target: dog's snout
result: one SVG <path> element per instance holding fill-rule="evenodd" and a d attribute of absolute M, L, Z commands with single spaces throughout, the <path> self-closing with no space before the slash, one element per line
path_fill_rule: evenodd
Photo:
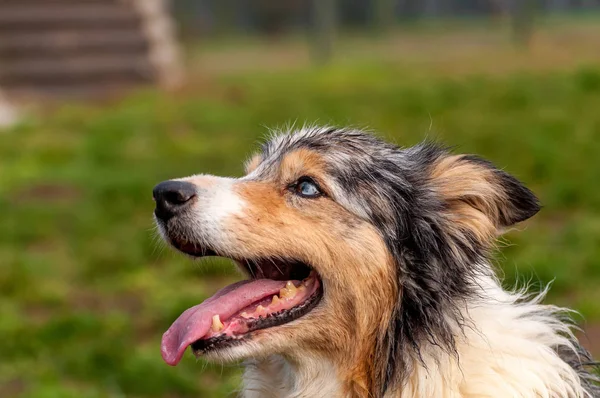
<path fill-rule="evenodd" d="M 153 197 L 156 203 L 155 215 L 159 218 L 165 220 L 169 219 L 187 206 L 196 195 L 196 189 L 194 185 L 188 182 L 180 181 L 172 181 L 170 180 L 159 183 L 153 190 Z"/>

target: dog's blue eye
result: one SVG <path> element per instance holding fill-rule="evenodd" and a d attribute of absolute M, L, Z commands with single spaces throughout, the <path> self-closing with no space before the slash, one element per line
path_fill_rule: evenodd
<path fill-rule="evenodd" d="M 309 198 L 314 198 L 320 196 L 321 192 L 318 186 L 315 182 L 308 178 L 304 178 L 299 180 L 295 187 L 295 192 L 301 196 Z"/>

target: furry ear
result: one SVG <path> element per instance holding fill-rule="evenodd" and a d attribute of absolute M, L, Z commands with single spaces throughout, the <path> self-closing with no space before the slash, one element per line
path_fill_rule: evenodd
<path fill-rule="evenodd" d="M 494 167 L 490 162 L 472 155 L 443 155 L 434 162 L 430 171 L 430 181 L 432 188 L 441 198 L 443 202 L 444 212 L 449 219 L 451 228 L 462 227 L 467 227 L 480 239 L 486 241 L 496 237 L 505 228 L 532 217 L 539 211 L 540 205 L 536 196 L 518 180 L 505 172 Z"/>
<path fill-rule="evenodd" d="M 259 154 L 254 154 L 253 156 L 248 159 L 245 163 L 245 170 L 246 174 L 249 174 L 253 172 L 260 164 L 263 160 L 262 156 Z"/>

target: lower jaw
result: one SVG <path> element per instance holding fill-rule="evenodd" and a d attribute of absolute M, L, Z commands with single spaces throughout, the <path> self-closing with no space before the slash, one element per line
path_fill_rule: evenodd
<path fill-rule="evenodd" d="M 279 313 L 272 314 L 265 318 L 255 319 L 251 320 L 247 323 L 248 331 L 243 334 L 237 335 L 221 335 L 195 341 L 191 346 L 196 355 L 203 355 L 220 349 L 224 349 L 243 344 L 243 343 L 252 339 L 255 331 L 264 330 L 278 326 L 282 326 L 299 319 L 314 309 L 321 300 L 323 296 L 323 290 L 321 285 L 308 299 L 299 305 L 288 310 L 284 310 Z"/>

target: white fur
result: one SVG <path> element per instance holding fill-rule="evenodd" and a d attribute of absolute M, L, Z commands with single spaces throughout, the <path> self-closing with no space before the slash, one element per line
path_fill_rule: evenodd
<path fill-rule="evenodd" d="M 563 310 L 553 306 L 538 304 L 545 295 L 545 291 L 532 299 L 523 302 L 524 294 L 505 292 L 496 280 L 490 277 L 482 277 L 479 282 L 482 298 L 467 305 L 463 311 L 468 325 L 462 334 L 457 334 L 458 359 L 429 346 L 424 352 L 425 366 L 417 365 L 406 386 L 388 397 L 499 397 L 585 398 L 589 396 L 582 387 L 579 375 L 557 355 L 555 348 L 562 346 L 568 349 L 575 350 L 568 337 L 572 335 L 569 326 L 559 319 Z"/>
<path fill-rule="evenodd" d="M 192 235 L 186 238 L 191 241 L 195 241 L 217 250 L 230 251 L 233 243 L 229 226 L 234 215 L 242 218 L 246 204 L 243 199 L 234 190 L 237 179 L 205 175 L 194 175 L 194 176 L 178 179 L 195 184 L 197 197 L 192 210 L 186 217 L 189 224 L 186 233 Z"/>
<path fill-rule="evenodd" d="M 412 373 L 408 375 L 406 384 L 386 393 L 386 398 L 417 398 L 424 397 L 447 398 L 505 398 L 509 397 L 556 398 L 590 398 L 582 387 L 579 375 L 557 355 L 555 348 L 560 346 L 574 350 L 568 336 L 572 336 L 569 325 L 560 319 L 563 310 L 553 306 L 539 304 L 546 291 L 527 301 L 521 292 L 506 292 L 494 278 L 483 275 L 479 281 L 481 298 L 465 305 L 463 314 L 467 325 L 462 331 L 456 330 L 458 356 L 453 356 L 433 346 L 422 346 L 423 363 L 415 362 Z M 244 375 L 244 398 L 270 397 L 275 398 L 293 398 L 341 397 L 341 381 L 336 377 L 337 371 L 328 360 L 312 358 L 293 363 L 277 354 L 264 359 L 251 361 Z"/>
<path fill-rule="evenodd" d="M 244 377 L 244 386 L 242 398 L 293 398 L 340 397 L 340 391 L 341 387 L 333 364 L 325 358 L 318 358 L 306 357 L 297 361 L 277 355 L 273 355 L 263 359 L 255 359 L 247 362 Z"/>

